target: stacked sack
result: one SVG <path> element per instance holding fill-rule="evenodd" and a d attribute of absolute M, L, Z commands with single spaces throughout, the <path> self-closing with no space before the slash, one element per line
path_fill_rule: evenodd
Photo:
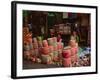
<path fill-rule="evenodd" d="M 24 27 L 23 30 L 23 47 L 24 51 L 23 49 L 24 54 L 24 58 L 29 60 L 33 60 L 34 61 L 33 55 L 34 57 L 33 53 L 34 53 L 32 42 L 32 34 L 33 33 L 29 32 L 29 28 L 28 27 Z"/>
<path fill-rule="evenodd" d="M 42 51 L 41 58 L 42 58 L 42 62 L 48 64 L 59 64 L 61 57 L 61 53 L 63 52 L 61 52 L 63 48 L 63 45 L 60 41 L 58 44 L 57 39 L 58 38 L 54 37 L 52 38 L 48 38 L 47 40 L 43 40 L 43 47 L 41 51 Z"/>
<path fill-rule="evenodd" d="M 62 54 L 63 58 L 63 66 L 67 67 L 76 66 L 77 66 L 78 58 L 78 53 L 77 55 L 78 51 L 78 42 L 77 44 L 75 40 L 70 40 L 69 48 L 68 46 L 67 48 L 63 50 Z"/>

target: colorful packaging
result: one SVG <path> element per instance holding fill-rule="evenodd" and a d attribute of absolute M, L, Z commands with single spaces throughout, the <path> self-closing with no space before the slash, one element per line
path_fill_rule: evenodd
<path fill-rule="evenodd" d="M 62 63 L 64 67 L 71 67 L 72 63 L 71 65 L 71 58 L 63 58 L 63 59 Z"/>
<path fill-rule="evenodd" d="M 62 53 L 63 58 L 67 58 L 71 57 L 71 50 L 69 49 L 65 49 L 67 50 L 63 50 Z"/>

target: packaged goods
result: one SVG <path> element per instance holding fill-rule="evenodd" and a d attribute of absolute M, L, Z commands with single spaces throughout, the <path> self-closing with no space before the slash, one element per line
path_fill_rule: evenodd
<path fill-rule="evenodd" d="M 43 47 L 48 47 L 48 44 L 47 40 L 43 40 Z"/>
<path fill-rule="evenodd" d="M 51 57 L 48 55 L 43 55 L 42 53 L 41 57 L 42 63 L 49 64 L 53 63 L 52 62 Z"/>
<path fill-rule="evenodd" d="M 48 38 L 47 41 L 48 39 L 48 43 L 49 45 L 53 45 L 53 38 Z"/>
<path fill-rule="evenodd" d="M 49 46 L 49 50 L 51 54 L 54 50 L 54 47 L 53 46 Z"/>
<path fill-rule="evenodd" d="M 64 67 L 71 67 L 72 63 L 71 65 L 71 58 L 63 58 L 63 59 L 62 63 Z"/>
<path fill-rule="evenodd" d="M 63 58 L 67 58 L 71 57 L 71 50 L 69 49 L 65 49 L 67 50 L 63 50 L 62 53 Z"/>
<path fill-rule="evenodd" d="M 42 54 L 47 55 L 49 54 L 49 47 L 43 47 L 41 51 L 42 51 Z"/>

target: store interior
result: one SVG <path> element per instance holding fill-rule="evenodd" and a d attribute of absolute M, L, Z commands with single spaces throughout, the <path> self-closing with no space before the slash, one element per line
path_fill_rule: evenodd
<path fill-rule="evenodd" d="M 37 69 L 46 68 L 65 67 L 78 67 L 87 66 L 91 66 L 91 27 L 91 15 L 87 13 L 82 13 L 64 12 L 58 12 L 40 11 L 33 11 L 23 10 L 23 69 Z"/>

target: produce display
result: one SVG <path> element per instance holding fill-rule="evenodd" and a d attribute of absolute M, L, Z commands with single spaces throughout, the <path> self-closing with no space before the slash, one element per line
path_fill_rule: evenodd
<path fill-rule="evenodd" d="M 51 37 L 44 40 L 41 36 L 33 37 L 32 39 L 32 33 L 30 32 L 29 31 L 28 27 L 24 27 L 23 30 L 23 55 L 25 60 L 29 60 L 33 62 L 34 63 L 49 65 L 47 64 L 53 64 L 58 65 L 64 67 L 74 67 L 85 66 L 89 66 L 90 64 L 90 48 L 87 48 L 83 50 L 80 50 L 80 47 L 79 47 L 77 42 L 75 40 L 71 40 L 70 39 L 69 44 L 68 46 L 64 46 L 64 43 L 60 41 L 61 42 L 57 42 L 57 37 Z"/>

